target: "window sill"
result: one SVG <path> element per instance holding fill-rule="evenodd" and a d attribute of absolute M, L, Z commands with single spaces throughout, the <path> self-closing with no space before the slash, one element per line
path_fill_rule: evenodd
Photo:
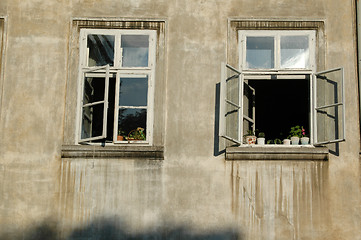
<path fill-rule="evenodd" d="M 315 147 L 310 145 L 306 146 L 286 146 L 288 147 L 280 146 L 262 146 L 255 145 L 251 146 L 233 147 L 226 148 L 226 160 L 311 160 L 328 161 L 328 149 L 325 147 Z"/>
<path fill-rule="evenodd" d="M 158 160 L 164 160 L 164 147 L 160 146 L 104 146 L 106 147 L 95 145 L 62 145 L 61 156 L 63 158 L 110 158 L 133 159 Z"/>

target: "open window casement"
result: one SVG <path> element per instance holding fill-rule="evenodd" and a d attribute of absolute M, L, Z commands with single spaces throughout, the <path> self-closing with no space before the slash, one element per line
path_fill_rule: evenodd
<path fill-rule="evenodd" d="M 243 111 L 242 128 L 243 132 L 242 136 L 249 133 L 251 130 L 255 135 L 255 89 L 250 86 L 245 79 L 245 75 L 244 77 L 242 73 L 243 90 L 242 88 L 241 90 L 243 97 Z"/>
<path fill-rule="evenodd" d="M 344 89 L 344 73 L 343 68 L 337 68 L 320 72 L 314 74 L 314 87 L 313 91 L 314 107 L 314 145 L 320 145 L 345 141 L 345 106 L 344 102 L 345 98 Z"/>
<path fill-rule="evenodd" d="M 108 101 L 109 77 L 109 65 L 98 67 L 83 71 L 82 89 L 81 110 L 81 120 L 80 133 L 78 142 L 82 143 L 100 139 L 103 139 L 107 137 L 107 123 Z"/>
<path fill-rule="evenodd" d="M 230 141 L 240 145 L 242 144 L 244 132 L 251 129 L 255 130 L 255 123 L 254 119 L 255 117 L 254 98 L 255 90 L 246 83 L 244 81 L 244 77 L 242 73 L 228 64 L 222 63 L 220 98 L 220 131 L 219 135 Z"/>

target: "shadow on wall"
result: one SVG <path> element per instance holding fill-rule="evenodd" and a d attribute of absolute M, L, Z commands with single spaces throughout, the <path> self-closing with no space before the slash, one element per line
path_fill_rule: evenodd
<path fill-rule="evenodd" d="M 232 239 L 243 239 L 238 232 L 232 229 L 223 230 L 219 231 L 196 233 L 188 227 L 171 225 L 159 227 L 145 232 L 132 233 L 124 224 L 119 224 L 120 221 L 108 219 L 99 219 L 81 228 L 75 228 L 67 237 L 62 237 L 62 234 L 58 224 L 50 221 L 45 221 L 41 224 L 21 233 L 18 231 L 11 233 L 4 234 L 0 236 L 0 240 L 52 240 L 56 239 L 63 240 L 83 240 L 88 239 L 92 240 L 125 239 L 188 239 L 192 240 L 197 239 L 225 240 Z"/>

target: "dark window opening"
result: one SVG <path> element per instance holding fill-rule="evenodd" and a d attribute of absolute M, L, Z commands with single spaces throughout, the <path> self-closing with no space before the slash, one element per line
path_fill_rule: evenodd
<path fill-rule="evenodd" d="M 292 79 L 260 80 L 248 80 L 248 84 L 255 89 L 255 123 L 256 129 L 260 132 L 264 132 L 267 140 L 271 140 L 278 139 L 282 140 L 288 137 L 290 128 L 297 125 L 303 126 L 308 137 L 310 133 L 310 80 L 308 75 L 306 79 Z"/>

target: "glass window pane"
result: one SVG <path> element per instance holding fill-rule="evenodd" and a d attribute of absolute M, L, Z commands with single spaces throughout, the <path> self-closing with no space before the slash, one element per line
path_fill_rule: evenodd
<path fill-rule="evenodd" d="M 107 35 L 89 34 L 87 38 L 87 46 L 89 53 L 88 62 L 88 66 L 103 66 L 109 64 L 110 66 L 114 66 L 114 48 L 115 36 L 111 35 Z"/>
<path fill-rule="evenodd" d="M 239 128 L 239 112 L 238 108 L 233 105 L 227 104 L 226 109 L 226 136 L 230 137 L 236 140 L 239 140 L 238 134 Z"/>
<path fill-rule="evenodd" d="M 147 67 L 148 65 L 149 43 L 149 36 L 147 35 L 122 35 L 121 37 L 122 55 L 122 66 L 125 67 Z"/>
<path fill-rule="evenodd" d="M 253 89 L 248 85 L 249 84 L 244 83 L 244 87 L 243 102 L 243 114 L 248 117 L 252 119 L 253 119 L 254 110 L 255 102 L 255 98 Z"/>
<path fill-rule="evenodd" d="M 119 95 L 119 106 L 147 106 L 148 88 L 148 76 L 144 74 L 144 77 L 130 77 L 120 78 Z"/>
<path fill-rule="evenodd" d="M 327 108 L 321 109 L 317 111 L 317 142 L 324 142 L 332 140 L 342 139 L 344 138 L 343 127 L 343 106 L 335 106 Z"/>
<path fill-rule="evenodd" d="M 316 74 L 317 102 L 317 107 L 333 104 L 337 103 L 342 102 L 342 71 L 334 71 L 326 73 L 317 75 Z"/>
<path fill-rule="evenodd" d="M 85 77 L 84 80 L 84 84 L 83 101 L 83 105 L 88 104 L 86 103 L 91 103 L 99 101 L 104 101 L 105 85 L 105 78 L 104 78 Z"/>
<path fill-rule="evenodd" d="M 308 36 L 281 36 L 281 68 L 308 68 L 309 66 L 309 45 Z"/>
<path fill-rule="evenodd" d="M 231 102 L 238 105 L 239 103 L 239 74 L 235 72 L 231 69 L 227 68 L 226 90 L 226 99 Z"/>
<path fill-rule="evenodd" d="M 236 140 L 239 140 L 238 134 L 239 128 L 239 108 L 236 106 L 239 106 L 239 100 L 240 100 L 239 96 L 240 92 L 239 77 L 239 73 L 236 72 L 229 68 L 227 68 L 226 89 L 226 99 L 229 101 L 233 103 L 233 104 L 226 102 L 225 114 L 226 124 L 226 132 L 225 130 L 226 136 L 227 136 Z"/>
<path fill-rule="evenodd" d="M 118 122 L 118 133 L 122 133 L 120 134 L 128 137 L 130 133 L 133 135 L 133 138 L 140 138 L 138 139 L 132 139 L 134 140 L 145 140 L 144 138 L 142 139 L 142 136 L 146 137 L 146 126 L 147 110 L 145 109 L 121 109 L 123 108 L 119 109 Z M 142 132 L 142 134 L 139 134 L 135 133 L 137 129 L 140 129 L 136 132 Z"/>
<path fill-rule="evenodd" d="M 82 112 L 82 122 L 81 139 L 84 139 L 98 136 L 102 136 L 103 130 L 103 122 L 104 104 L 99 104 L 87 107 L 83 107 Z"/>
<path fill-rule="evenodd" d="M 246 40 L 246 60 L 247 68 L 256 68 L 265 69 L 274 68 L 274 37 L 247 37 Z"/>
<path fill-rule="evenodd" d="M 343 105 L 328 106 L 334 104 L 342 103 L 343 99 L 342 94 L 342 86 L 343 72 L 341 68 L 337 70 L 331 71 L 324 73 L 316 75 L 317 92 L 316 97 L 316 107 L 330 106 L 329 107 L 320 109 L 317 110 L 317 142 L 332 141 L 330 140 L 342 139 L 344 138 L 343 125 Z"/>

